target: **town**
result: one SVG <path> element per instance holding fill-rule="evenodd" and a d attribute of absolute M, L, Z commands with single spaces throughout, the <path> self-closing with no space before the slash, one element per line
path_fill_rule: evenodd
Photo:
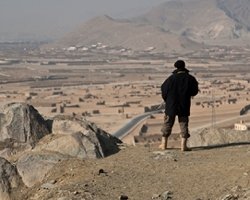
<path fill-rule="evenodd" d="M 2 105 L 14 102 L 25 102 L 32 105 L 40 111 L 44 116 L 51 117 L 62 114 L 81 116 L 95 123 L 109 133 L 113 134 L 132 119 L 141 114 L 162 108 L 162 101 L 160 87 L 162 83 L 171 73 L 174 69 L 173 64 L 178 57 L 173 54 L 166 54 L 154 52 L 153 46 L 144 51 L 136 52 L 120 47 L 109 47 L 99 43 L 86 47 L 70 47 L 62 49 L 34 49 L 14 55 L 15 59 L 2 55 L 0 80 L 1 86 L 1 92 L 0 101 Z M 232 128 L 239 122 L 247 124 L 247 118 L 244 120 L 244 115 L 240 115 L 240 111 L 249 104 L 250 78 L 248 73 L 249 49 L 244 48 L 214 47 L 182 56 L 187 62 L 187 69 L 198 78 L 200 92 L 198 96 L 193 99 L 191 110 L 192 114 L 190 126 L 191 130 L 208 127 L 223 127 Z M 159 142 L 161 135 L 161 127 L 163 119 L 163 109 L 160 113 L 150 115 L 132 128 L 126 135 L 122 137 L 123 141 L 130 144 L 152 142 Z M 175 125 L 173 138 L 177 138 L 179 127 Z M 106 60 L 108 54 L 110 59 Z"/>

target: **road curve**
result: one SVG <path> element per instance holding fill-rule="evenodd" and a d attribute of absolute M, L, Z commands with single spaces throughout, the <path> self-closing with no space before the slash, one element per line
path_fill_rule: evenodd
<path fill-rule="evenodd" d="M 114 136 L 120 139 L 124 138 L 127 134 L 128 135 L 137 124 L 146 118 L 148 118 L 150 115 L 162 112 L 164 110 L 160 109 L 162 110 L 158 110 L 144 113 L 133 118 L 121 128 L 112 134 Z"/>
<path fill-rule="evenodd" d="M 165 111 L 162 109 L 154 111 L 145 113 L 144 113 L 133 118 L 121 128 L 112 134 L 114 136 L 120 139 L 121 139 L 128 135 L 133 129 L 139 123 L 150 116 L 150 115 L 162 112 Z M 233 121 L 237 120 L 242 119 L 242 116 L 236 116 L 224 120 L 218 121 L 214 126 L 222 124 L 226 122 Z M 202 129 L 207 128 L 212 125 L 211 124 L 210 122 L 209 124 L 205 124 L 201 126 L 193 128 L 190 128 L 191 131 L 197 131 L 198 129 Z"/>

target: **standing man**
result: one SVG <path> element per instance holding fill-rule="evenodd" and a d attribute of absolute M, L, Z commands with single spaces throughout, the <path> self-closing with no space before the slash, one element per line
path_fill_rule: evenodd
<path fill-rule="evenodd" d="M 190 151 L 191 149 L 187 147 L 187 140 L 190 136 L 188 127 L 190 112 L 191 101 L 191 97 L 196 96 L 199 90 L 197 80 L 193 76 L 189 74 L 189 70 L 185 66 L 185 62 L 182 60 L 177 60 L 174 65 L 177 69 L 173 71 L 172 75 L 167 78 L 161 86 L 162 97 L 165 102 L 165 113 L 164 122 L 163 126 L 161 130 L 163 134 L 162 139 L 162 144 L 158 147 L 164 150 L 167 149 L 168 138 L 171 134 L 175 119 L 177 115 L 179 123 L 181 132 L 181 151 Z"/>

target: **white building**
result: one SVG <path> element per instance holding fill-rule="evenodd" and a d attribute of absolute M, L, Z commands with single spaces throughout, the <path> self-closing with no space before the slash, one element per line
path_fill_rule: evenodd
<path fill-rule="evenodd" d="M 245 123 L 244 121 L 240 121 L 240 123 L 235 123 L 234 128 L 236 130 L 241 131 L 245 131 L 249 129 L 250 127 L 250 123 Z"/>
<path fill-rule="evenodd" d="M 70 51 L 75 51 L 76 49 L 76 47 L 72 46 L 70 47 L 68 47 L 67 50 Z"/>

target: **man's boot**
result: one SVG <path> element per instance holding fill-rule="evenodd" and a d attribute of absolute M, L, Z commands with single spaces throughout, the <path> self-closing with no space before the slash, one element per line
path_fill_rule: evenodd
<path fill-rule="evenodd" d="M 181 151 L 191 151 L 191 148 L 187 147 L 187 138 L 181 138 Z"/>
<path fill-rule="evenodd" d="M 160 149 L 164 150 L 168 149 L 167 148 L 168 137 L 164 137 L 163 135 L 161 143 L 159 146 Z"/>

